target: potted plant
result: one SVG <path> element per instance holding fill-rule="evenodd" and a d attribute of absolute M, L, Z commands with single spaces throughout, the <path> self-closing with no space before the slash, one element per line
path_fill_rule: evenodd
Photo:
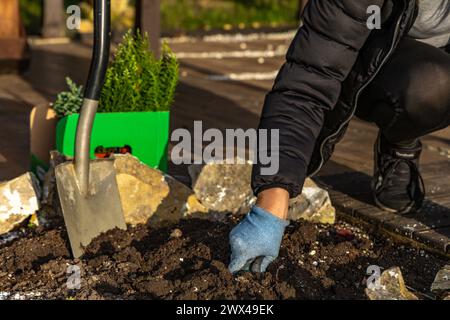
<path fill-rule="evenodd" d="M 167 153 L 169 134 L 170 107 L 173 102 L 178 79 L 179 67 L 177 60 L 167 44 L 163 44 L 160 59 L 156 59 L 148 49 L 149 44 L 147 35 L 143 35 L 129 31 L 124 37 L 115 54 L 114 59 L 107 70 L 105 83 L 102 91 L 98 110 L 93 127 L 91 139 L 91 157 L 106 157 L 113 153 L 130 153 L 137 157 L 144 163 L 151 167 L 166 171 L 168 166 Z M 60 93 L 52 107 L 59 119 L 56 126 L 56 149 L 65 155 L 70 157 L 74 155 L 76 129 L 79 116 L 78 112 L 82 102 L 82 88 L 68 79 L 69 91 Z"/>

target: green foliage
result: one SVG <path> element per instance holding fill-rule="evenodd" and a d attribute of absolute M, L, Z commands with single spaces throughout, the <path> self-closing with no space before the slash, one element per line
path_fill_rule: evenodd
<path fill-rule="evenodd" d="M 298 23 L 297 13 L 299 0 L 206 0 L 202 1 L 192 0 L 166 0 L 161 2 L 162 27 L 164 31 L 175 31 L 182 30 L 189 31 L 201 29 L 209 30 L 212 29 L 223 29 L 227 24 L 235 28 L 240 27 L 248 28 L 257 25 L 262 27 L 290 26 L 295 27 Z"/>
<path fill-rule="evenodd" d="M 40 1 L 32 0 L 20 0 L 19 3 L 21 15 L 22 20 L 25 26 L 27 34 L 31 34 L 35 35 L 40 33 L 41 25 L 41 19 L 42 9 Z"/>
<path fill-rule="evenodd" d="M 99 108 L 99 112 L 127 112 L 150 111 L 168 111 L 173 102 L 179 75 L 179 67 L 177 59 L 170 49 L 167 44 L 162 45 L 161 59 L 156 59 L 148 49 L 149 43 L 147 35 L 142 35 L 139 31 L 135 34 L 130 30 L 125 36 L 118 48 L 113 61 L 107 71 L 105 83 L 101 95 Z"/>
<path fill-rule="evenodd" d="M 235 26 L 240 24 L 248 27 L 256 22 L 262 26 L 290 25 L 295 26 L 297 22 L 296 19 L 296 13 L 298 6 L 298 0 L 205 0 L 201 1 L 195 0 L 162 0 L 161 4 L 162 26 L 164 31 L 182 30 L 213 29 L 222 28 L 226 23 Z M 28 34 L 39 34 L 41 26 L 42 1 L 34 0 L 20 0 L 21 12 Z M 92 3 L 92 1 L 70 0 L 65 0 L 65 9 L 69 5 L 83 3 Z M 134 5 L 136 1 L 130 0 L 130 5 Z M 115 8 L 113 0 L 113 9 Z"/>
<path fill-rule="evenodd" d="M 58 94 L 55 103 L 53 104 L 53 108 L 57 115 L 57 116 L 61 118 L 75 113 L 79 113 L 81 107 L 83 102 L 83 87 L 76 84 L 69 78 L 67 76 L 66 81 L 69 89 L 68 91 L 64 91 Z"/>
<path fill-rule="evenodd" d="M 37 226 L 34 222 L 30 221 L 29 221 L 27 225 L 27 228 L 32 229 L 36 228 Z"/>
<path fill-rule="evenodd" d="M 289 0 L 234 0 L 234 2 L 241 4 L 247 7 L 254 7 L 259 9 L 263 9 L 276 10 L 281 7 L 288 7 L 293 3 L 297 4 L 299 0 L 293 0 L 295 1 Z"/>

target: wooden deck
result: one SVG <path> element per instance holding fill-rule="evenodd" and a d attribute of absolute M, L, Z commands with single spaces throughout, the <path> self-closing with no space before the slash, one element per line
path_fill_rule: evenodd
<path fill-rule="evenodd" d="M 271 88 L 273 81 L 272 76 L 283 63 L 283 54 L 291 40 L 290 36 L 259 39 L 227 39 L 220 41 L 208 39 L 169 42 L 175 52 L 186 57 L 181 59 L 181 80 L 172 113 L 171 129 L 182 128 L 193 129 L 193 120 L 202 120 L 204 129 L 215 128 L 223 130 L 227 128 L 255 128 L 257 124 L 265 94 Z M 349 219 L 397 236 L 399 240 L 412 241 L 419 246 L 445 254 L 450 254 L 450 128 L 423 138 L 424 150 L 421 167 L 428 193 L 426 206 L 418 213 L 406 216 L 399 216 L 384 212 L 374 207 L 370 192 L 370 182 L 372 171 L 373 144 L 378 130 L 371 124 L 354 119 L 345 138 L 337 147 L 332 159 L 315 179 L 329 190 L 333 201 L 342 218 Z M 90 47 L 72 42 L 71 44 L 33 46 L 33 59 L 30 72 L 23 77 L 0 76 L 0 132 L 2 139 L 0 154 L 0 179 L 5 179 L 26 170 L 28 155 L 26 151 L 27 142 L 26 113 L 31 105 L 53 98 L 56 93 L 64 87 L 64 78 L 69 75 L 79 83 L 83 82 L 89 66 Z M 187 176 L 186 167 L 172 165 L 169 172 L 177 176 Z M 10 117 L 14 110 L 18 112 L 19 122 L 16 127 L 11 125 Z M 200 57 L 205 52 L 209 53 L 209 57 Z"/>

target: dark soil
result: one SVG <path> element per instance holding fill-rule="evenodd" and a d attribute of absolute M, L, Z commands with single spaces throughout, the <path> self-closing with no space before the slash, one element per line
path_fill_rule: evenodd
<path fill-rule="evenodd" d="M 279 259 L 271 265 L 265 274 L 243 273 L 233 277 L 227 270 L 229 260 L 228 233 L 237 222 L 235 217 L 228 217 L 225 221 L 217 222 L 196 219 L 184 221 L 175 226 L 154 229 L 150 226 L 138 226 L 125 231 L 114 230 L 101 236 L 90 245 L 84 260 L 76 261 L 70 259 L 64 228 L 47 230 L 41 229 L 29 230 L 26 235 L 0 248 L 0 298 L 115 299 L 365 299 L 366 270 L 369 265 L 377 265 L 383 268 L 400 266 L 408 286 L 424 293 L 428 292 L 435 275 L 448 261 L 442 258 L 411 247 L 398 245 L 388 239 L 383 240 L 372 237 L 359 229 L 340 222 L 333 226 L 321 226 L 303 222 L 292 223 L 287 229 Z M 77 290 L 67 290 L 68 265 L 79 265 L 82 275 L 81 289 Z"/>

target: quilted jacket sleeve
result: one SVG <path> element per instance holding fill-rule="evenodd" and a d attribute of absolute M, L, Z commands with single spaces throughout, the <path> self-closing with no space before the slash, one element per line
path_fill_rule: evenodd
<path fill-rule="evenodd" d="M 286 60 L 277 77 L 272 90 L 267 94 L 260 121 L 259 129 L 279 129 L 279 149 L 272 149 L 269 142 L 267 153 L 279 156 L 279 169 L 277 173 L 266 175 L 260 170 L 266 166 L 256 163 L 253 168 L 252 185 L 255 194 L 263 190 L 274 187 L 280 187 L 289 191 L 292 198 L 301 193 L 307 169 L 317 138 L 323 125 L 325 110 L 330 110 L 335 106 L 340 95 L 342 85 L 355 63 L 359 53 L 371 32 L 366 23 L 369 16 L 367 9 L 371 5 L 383 6 L 384 0 L 310 0 L 303 14 L 304 23 L 295 37 L 287 53 Z M 267 151 L 259 149 L 262 153 Z"/>

